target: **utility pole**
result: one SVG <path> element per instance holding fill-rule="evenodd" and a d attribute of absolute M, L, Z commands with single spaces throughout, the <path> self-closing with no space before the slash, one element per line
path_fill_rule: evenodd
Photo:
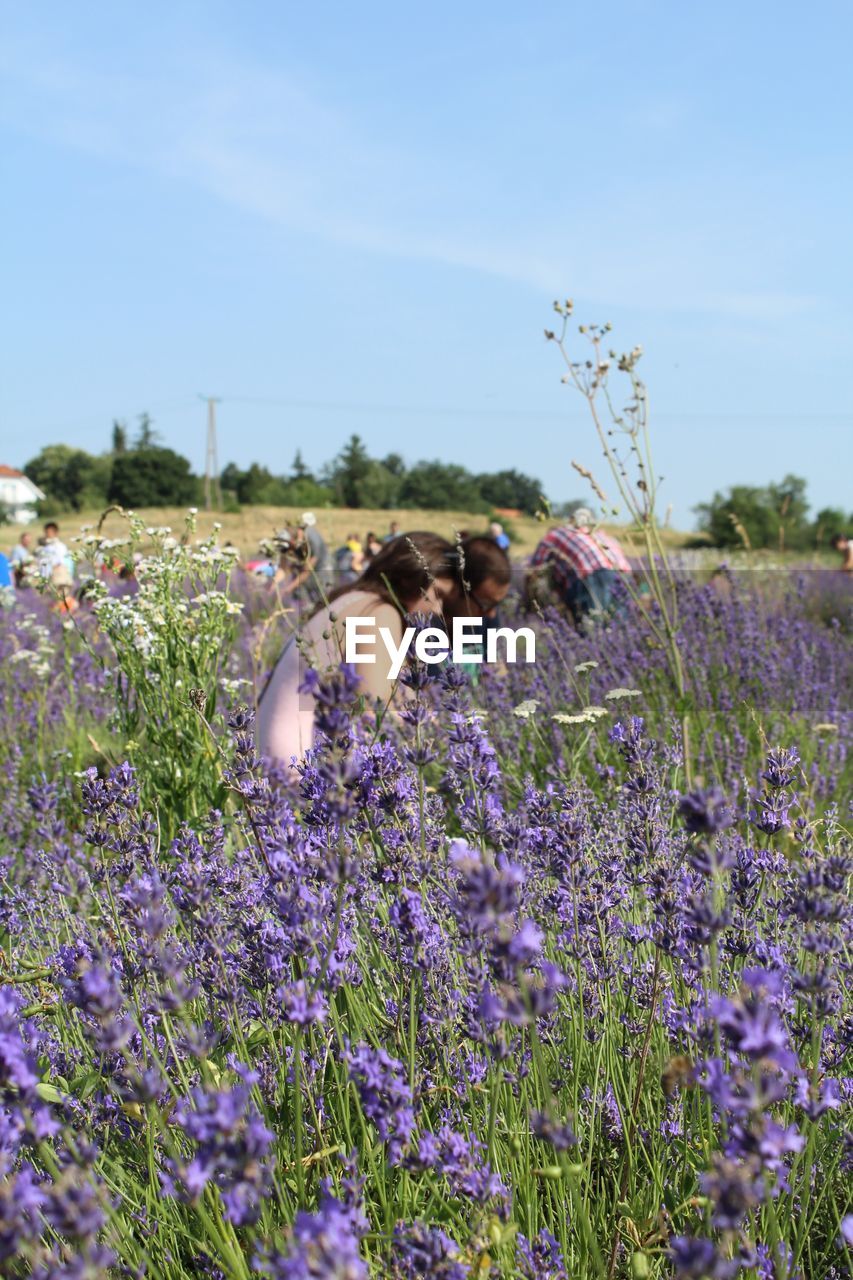
<path fill-rule="evenodd" d="M 210 511 L 214 502 L 217 509 L 221 509 L 221 491 L 217 452 L 216 429 L 216 404 L 221 402 L 221 397 L 205 396 L 200 394 L 199 398 L 206 402 L 208 407 L 207 420 L 207 435 L 205 473 L 205 510 Z"/>

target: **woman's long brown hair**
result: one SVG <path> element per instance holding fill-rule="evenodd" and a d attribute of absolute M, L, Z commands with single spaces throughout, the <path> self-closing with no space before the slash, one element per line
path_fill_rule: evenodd
<path fill-rule="evenodd" d="M 357 580 L 334 589 L 326 598 L 329 603 L 344 594 L 358 590 L 367 591 L 400 610 L 410 603 L 421 598 L 437 578 L 449 578 L 458 582 L 460 557 L 455 547 L 446 539 L 434 533 L 421 531 L 397 535 L 383 547 L 371 560 Z"/>

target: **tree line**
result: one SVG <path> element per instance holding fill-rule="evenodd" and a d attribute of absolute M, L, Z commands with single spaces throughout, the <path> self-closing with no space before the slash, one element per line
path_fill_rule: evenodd
<path fill-rule="evenodd" d="M 332 460 L 313 473 L 298 450 L 288 472 L 279 475 L 257 461 L 244 468 L 228 462 L 219 476 L 223 511 L 238 511 L 242 506 L 323 507 L 454 510 L 481 514 L 506 507 L 532 516 L 543 506 L 543 490 L 539 480 L 512 469 L 476 474 L 459 465 L 438 460 L 421 460 L 409 465 L 398 452 L 374 459 L 359 435 L 353 435 Z M 111 449 L 97 456 L 65 444 L 49 445 L 23 467 L 26 475 L 48 496 L 41 506 L 43 515 L 80 511 L 116 503 L 130 509 L 201 505 L 205 481 L 193 473 L 189 460 L 163 444 L 148 414 L 141 414 L 134 434 L 122 420 L 113 423 Z M 804 478 L 791 475 L 763 486 L 734 485 L 694 508 L 699 530 L 714 546 L 803 550 L 827 545 L 834 532 L 849 532 L 853 516 L 839 508 L 824 507 L 811 516 Z M 553 514 L 568 515 L 578 501 L 553 508 Z"/>
<path fill-rule="evenodd" d="M 223 510 L 234 511 L 245 505 L 340 507 L 383 509 L 414 508 L 488 513 L 496 508 L 511 508 L 532 515 L 542 506 L 543 492 L 540 482 L 513 469 L 476 474 L 459 465 L 436 460 L 418 461 L 409 467 L 401 455 L 392 453 L 381 459 L 372 458 L 360 436 L 353 435 L 338 455 L 314 474 L 306 465 L 299 450 L 287 474 L 277 474 L 257 461 L 244 468 L 228 462 L 219 476 Z M 23 467 L 26 475 L 47 495 L 42 507 L 45 515 L 79 511 L 115 502 L 129 509 L 200 504 L 204 486 L 203 478 L 193 474 L 189 460 L 161 443 L 149 415 L 143 414 L 132 439 L 125 422 L 114 422 L 111 449 L 98 456 L 65 444 L 49 445 Z"/>
<path fill-rule="evenodd" d="M 413 508 L 487 513 L 496 508 L 511 508 L 532 515 L 543 505 L 543 489 L 540 481 L 512 469 L 475 474 L 460 465 L 436 460 L 421 460 L 409 466 L 399 453 L 391 453 L 380 459 L 371 457 L 360 436 L 353 434 L 338 455 L 315 475 L 307 467 L 298 451 L 288 475 L 278 477 L 256 462 L 244 471 L 230 463 L 221 474 L 223 494 L 232 494 L 240 504 L 290 505 L 305 502 L 354 508 L 384 509 Z"/>
<path fill-rule="evenodd" d="M 699 529 L 714 546 L 754 549 L 803 550 L 827 546 L 835 533 L 847 533 L 853 523 L 853 514 L 836 507 L 824 507 L 811 516 L 806 494 L 807 482 L 801 477 L 787 474 L 781 482 L 759 486 L 733 485 L 725 492 L 716 492 L 710 500 L 694 508 Z"/>
<path fill-rule="evenodd" d="M 48 445 L 24 466 L 24 472 L 47 496 L 40 505 L 41 514 L 49 516 L 67 511 L 76 512 L 116 503 L 131 509 L 153 506 L 195 505 L 199 499 L 200 481 L 193 473 L 189 460 L 161 444 L 149 414 L 141 414 L 132 440 L 125 422 L 113 422 L 111 449 L 97 456 L 65 444 Z"/>

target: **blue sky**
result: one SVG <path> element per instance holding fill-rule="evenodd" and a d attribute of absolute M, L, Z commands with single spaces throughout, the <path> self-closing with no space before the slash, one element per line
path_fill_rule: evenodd
<path fill-rule="evenodd" d="M 732 482 L 762 483 L 790 471 L 807 476 L 813 505 L 849 504 L 851 392 L 851 88 L 853 9 L 830 2 L 809 13 L 798 3 L 574 3 L 295 4 L 253 1 L 131 5 L 0 3 L 3 318 L 0 411 L 3 461 L 21 465 L 44 444 L 65 440 L 95 452 L 107 447 L 112 419 L 150 410 L 165 441 L 203 465 L 205 412 L 197 393 L 219 394 L 220 462 L 258 460 L 285 472 L 297 448 L 317 466 L 357 430 L 374 452 L 445 458 L 482 470 L 513 466 L 539 476 L 554 499 L 584 495 L 570 459 L 596 466 L 597 452 L 583 404 L 561 385 L 557 353 L 542 340 L 554 297 L 573 296 L 578 320 L 611 321 L 618 346 L 643 345 L 657 463 L 678 524 L 689 525 L 692 505 Z"/>

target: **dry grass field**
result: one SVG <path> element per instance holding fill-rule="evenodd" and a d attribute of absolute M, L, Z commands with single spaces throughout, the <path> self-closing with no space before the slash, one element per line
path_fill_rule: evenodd
<path fill-rule="evenodd" d="M 489 519 L 481 514 L 441 511 L 323 508 L 316 510 L 317 526 L 331 548 L 338 547 L 353 532 L 361 539 L 371 530 L 381 538 L 388 532 L 390 522 L 396 520 L 402 530 L 425 530 L 439 533 L 452 539 L 457 531 L 479 533 L 487 531 Z M 229 541 L 239 548 L 242 557 L 249 558 L 257 552 L 260 541 L 302 515 L 302 509 L 258 506 L 244 508 L 238 513 L 199 512 L 197 519 L 198 535 L 206 536 L 216 520 L 222 525 L 221 541 Z M 512 553 L 514 557 L 525 556 L 533 551 L 547 525 L 527 516 L 503 523 L 513 540 Z M 83 527 L 96 525 L 102 513 L 95 510 L 58 516 L 62 537 L 70 546 Z M 183 529 L 187 511 L 177 508 L 143 510 L 138 513 L 149 526 L 168 526 L 177 532 Z M 29 526 L 8 525 L 0 531 L 0 549 L 8 551 L 25 527 L 38 536 L 42 523 L 36 522 Z M 103 527 L 107 536 L 119 537 L 127 523 L 114 512 L 105 519 Z M 629 530 L 615 525 L 609 526 L 629 550 L 635 542 Z M 667 530 L 663 534 L 670 547 L 683 546 L 687 535 Z"/>

